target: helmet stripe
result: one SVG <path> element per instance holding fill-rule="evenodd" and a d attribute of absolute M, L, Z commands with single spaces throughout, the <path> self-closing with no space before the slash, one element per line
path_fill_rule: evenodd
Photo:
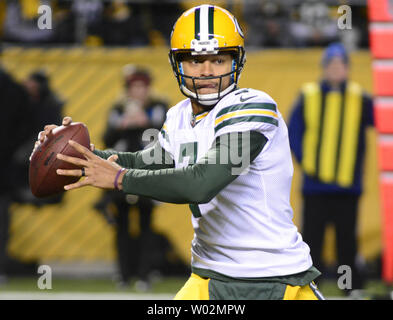
<path fill-rule="evenodd" d="M 194 29 L 194 33 L 195 39 L 200 40 L 206 40 L 214 38 L 214 6 L 206 5 L 201 5 L 195 9 L 194 13 L 195 17 L 194 25 L 195 25 Z"/>
<path fill-rule="evenodd" d="M 209 6 L 208 15 L 208 20 L 209 28 L 208 26 L 209 39 L 212 39 L 214 36 L 214 8 L 213 6 Z"/>
<path fill-rule="evenodd" d="M 195 39 L 200 40 L 199 33 L 200 35 L 200 9 L 199 7 L 195 9 L 195 32 L 194 30 L 195 35 Z"/>

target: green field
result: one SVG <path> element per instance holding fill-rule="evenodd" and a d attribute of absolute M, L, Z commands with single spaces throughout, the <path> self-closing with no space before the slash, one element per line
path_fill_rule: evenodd
<path fill-rule="evenodd" d="M 61 298 L 62 299 L 95 299 L 97 296 L 100 299 L 122 299 L 157 299 L 172 299 L 175 294 L 182 286 L 187 278 L 165 277 L 154 282 L 150 290 L 143 292 L 135 290 L 135 282 L 131 282 L 129 286 L 120 288 L 110 279 L 101 278 L 97 279 L 67 278 L 52 278 L 52 289 L 42 290 L 38 288 L 37 282 L 37 278 L 31 277 L 12 277 L 8 279 L 7 283 L 0 286 L 0 299 L 40 299 L 43 294 L 50 299 L 52 294 L 53 299 Z M 380 281 L 368 281 L 362 295 L 361 299 L 386 299 L 393 288 Z M 327 299 L 348 299 L 337 286 L 336 281 L 325 281 L 318 287 Z"/>
<path fill-rule="evenodd" d="M 57 292 L 129 292 L 138 293 L 134 288 L 134 282 L 131 282 L 129 286 L 120 288 L 110 279 L 101 278 L 97 279 L 61 278 L 52 278 L 52 289 L 45 291 Z M 15 291 L 27 291 L 31 292 L 38 291 L 36 292 L 44 291 L 39 289 L 37 283 L 37 278 L 31 277 L 16 277 L 8 279 L 6 284 L 0 287 L 0 292 Z M 186 280 L 186 278 L 180 278 L 168 277 L 153 283 L 152 288 L 147 292 L 156 293 L 164 293 L 175 294 L 182 286 Z"/>

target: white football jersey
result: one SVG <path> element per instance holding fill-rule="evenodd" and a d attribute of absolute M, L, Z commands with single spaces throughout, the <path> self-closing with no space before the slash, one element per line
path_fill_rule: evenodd
<path fill-rule="evenodd" d="M 196 162 L 207 153 L 216 138 L 224 133 L 249 131 L 253 130 L 262 133 L 268 140 L 263 149 L 245 171 L 216 195 L 210 202 L 198 205 L 200 215 L 192 215 L 192 222 L 195 232 L 192 244 L 192 266 L 217 272 L 232 277 L 244 277 L 248 278 L 277 276 L 295 274 L 309 269 L 312 265 L 309 247 L 304 242 L 292 220 L 293 212 L 290 203 L 290 192 L 293 173 L 293 167 L 288 138 L 287 127 L 273 99 L 266 93 L 252 89 L 239 89 L 223 97 L 212 110 L 193 116 L 190 99 L 186 99 L 169 109 L 166 121 L 159 137 L 160 144 L 173 157 L 176 169 Z"/>

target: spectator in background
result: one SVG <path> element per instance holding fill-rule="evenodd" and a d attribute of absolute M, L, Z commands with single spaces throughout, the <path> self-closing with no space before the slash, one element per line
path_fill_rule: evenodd
<path fill-rule="evenodd" d="M 30 203 L 39 206 L 46 204 L 57 203 L 61 201 L 62 195 L 41 199 L 35 198 L 32 194 L 28 182 L 29 156 L 31 152 L 29 146 L 36 138 L 36 131 L 44 126 L 48 123 L 58 123 L 62 118 L 62 111 L 64 103 L 50 87 L 49 78 L 43 70 L 38 70 L 33 72 L 23 81 L 23 86 L 28 96 L 29 109 L 31 113 L 26 131 L 28 135 L 27 139 L 20 146 L 14 156 L 14 161 L 20 169 L 16 174 L 19 180 L 18 192 L 15 196 L 14 201 L 21 203 Z"/>
<path fill-rule="evenodd" d="M 330 13 L 330 9 L 325 2 L 317 0 L 308 0 L 302 2 L 299 7 L 294 7 L 292 13 L 291 21 L 289 29 L 294 46 L 298 47 L 317 46 L 325 46 L 332 42 L 338 40 L 338 29 L 336 16 L 332 17 Z"/>
<path fill-rule="evenodd" d="M 148 32 L 150 44 L 154 46 L 155 45 L 169 45 L 170 39 L 170 35 L 174 24 L 177 18 L 181 14 L 182 10 L 180 3 L 168 0 L 155 1 L 157 2 L 146 3 L 141 6 L 141 10 L 145 12 L 145 16 L 143 20 L 145 24 L 145 28 Z"/>
<path fill-rule="evenodd" d="M 120 276 L 120 286 L 125 286 L 129 284 L 130 277 L 134 274 L 140 279 L 136 282 L 136 289 L 143 291 L 149 288 L 149 275 L 161 262 L 161 258 L 154 254 L 158 247 L 153 243 L 155 238 L 151 226 L 151 221 L 154 204 L 152 200 L 144 197 L 138 197 L 113 191 L 107 191 L 95 207 L 102 212 L 110 221 L 116 223 L 116 245 L 118 256 L 118 264 Z M 142 136 L 145 130 L 151 128 L 160 129 L 164 122 L 168 105 L 165 101 L 151 95 L 151 75 L 147 70 L 131 65 L 126 65 L 123 70 L 125 87 L 124 94 L 114 105 L 109 114 L 104 140 L 106 147 L 121 151 L 137 151 L 142 149 L 151 141 L 143 141 Z M 132 204 L 139 208 L 139 237 L 131 237 L 129 230 L 129 214 Z M 115 212 L 110 209 L 114 206 L 116 208 Z"/>
<path fill-rule="evenodd" d="M 101 21 L 91 28 L 90 33 L 97 36 L 102 39 L 104 45 L 120 45 L 141 46 L 149 44 L 148 34 L 145 28 L 143 19 L 144 15 L 141 13 L 140 6 L 128 3 L 123 0 L 113 0 L 109 2 L 105 2 Z"/>
<path fill-rule="evenodd" d="M 244 19 L 248 25 L 247 32 L 247 44 L 251 46 L 260 47 L 281 47 L 290 45 L 291 41 L 289 37 L 290 35 L 288 28 L 289 22 L 289 16 L 284 6 L 283 6 L 278 1 L 266 0 L 260 2 L 251 0 L 245 0 L 244 7 Z"/>
<path fill-rule="evenodd" d="M 68 44 L 76 42 L 76 15 L 72 8 L 73 2 L 66 0 L 57 0 L 50 3 L 55 5 L 52 6 L 53 22 L 52 20 L 54 34 L 51 42 L 59 44 Z"/>
<path fill-rule="evenodd" d="M 90 44 L 96 42 L 98 42 L 94 44 L 101 44 L 101 42 L 90 39 L 92 30 L 102 23 L 104 5 L 103 1 L 99 0 L 90 0 L 86 1 L 73 1 L 71 5 L 71 9 L 72 15 L 74 19 L 75 39 L 77 43 L 84 44 L 82 43 Z"/>
<path fill-rule="evenodd" d="M 45 71 L 41 70 L 34 71 L 27 77 L 23 83 L 24 88 L 28 94 L 30 107 L 32 114 L 30 121 L 30 125 L 33 133 L 38 128 L 42 128 L 45 123 L 57 123 L 62 117 L 64 102 L 50 87 L 49 78 Z M 30 140 L 35 138 L 33 134 Z M 27 165 L 28 161 L 26 161 Z"/>
<path fill-rule="evenodd" d="M 26 137 L 23 119 L 29 119 L 30 113 L 28 106 L 28 100 L 26 92 L 21 85 L 19 85 L 0 65 L 0 105 L 3 119 L 5 119 L 0 127 L 0 137 L 2 141 L 2 152 L 0 168 L 1 173 L 0 186 L 0 284 L 4 284 L 7 278 L 8 266 L 10 258 L 7 251 L 7 247 L 9 236 L 9 227 L 10 221 L 9 208 L 11 204 L 15 188 L 13 177 L 15 170 L 13 166 L 13 156 L 20 145 L 25 142 Z M 9 135 L 14 129 L 16 134 Z"/>
<path fill-rule="evenodd" d="M 0 103 L 3 119 L 5 119 L 0 127 L 0 137 L 2 141 L 2 146 L 0 192 L 0 283 L 6 281 L 7 274 L 30 273 L 36 273 L 36 265 L 32 263 L 23 263 L 10 256 L 7 251 L 7 246 L 9 238 L 10 216 L 9 209 L 12 203 L 31 203 L 35 205 L 41 205 L 47 203 L 54 203 L 59 201 L 59 197 L 39 201 L 33 197 L 29 188 L 28 179 L 29 156 L 31 152 L 31 144 L 35 142 L 37 130 L 47 123 L 53 123 L 61 121 L 62 116 L 61 111 L 62 104 L 55 99 L 49 88 L 47 77 L 40 72 L 33 73 L 26 81 L 24 86 L 16 82 L 5 70 L 0 67 Z M 11 135 L 9 133 L 14 130 L 16 131 Z"/>
<path fill-rule="evenodd" d="M 366 127 L 374 125 L 372 98 L 362 90 L 359 84 L 348 80 L 349 68 L 349 57 L 344 47 L 338 43 L 333 43 L 325 50 L 322 60 L 323 76 L 321 82 L 309 83 L 305 84 L 292 112 L 289 123 L 289 136 L 291 148 L 303 171 L 303 232 L 304 240 L 309 244 L 314 264 L 319 270 L 323 270 L 322 253 L 324 233 L 329 222 L 335 226 L 337 257 L 338 265 L 347 265 L 351 267 L 352 273 L 352 289 L 362 289 L 363 281 L 358 269 L 356 261 L 358 251 L 357 240 L 357 219 L 359 199 L 362 193 L 362 180 Z"/>
<path fill-rule="evenodd" d="M 61 121 L 62 117 L 62 110 L 64 103 L 58 96 L 50 87 L 49 79 L 45 71 L 41 70 L 38 70 L 31 73 L 24 82 L 23 84 L 29 94 L 29 98 L 30 104 L 34 112 L 34 126 L 42 128 L 43 124 L 49 121 Z"/>
<path fill-rule="evenodd" d="M 5 13 L 3 18 L 4 22 L 2 23 L 4 40 L 8 42 L 14 42 L 27 44 L 48 43 L 57 43 L 61 44 L 83 42 L 90 26 L 94 24 L 96 21 L 101 19 L 101 10 L 102 5 L 100 0 L 84 1 L 56 0 L 49 1 L 47 0 L 36 1 L 24 0 L 8 0 L 2 3 L 0 10 L 3 9 Z M 38 20 L 40 17 L 38 11 L 39 5 L 48 5 L 51 9 L 51 29 L 40 29 L 38 26 Z"/>
<path fill-rule="evenodd" d="M 41 4 L 49 5 L 50 1 L 33 1 L 23 0 L 19 1 L 11 0 L 6 1 L 6 10 L 5 19 L 3 27 L 3 37 L 5 41 L 11 42 L 40 43 L 50 42 L 54 35 L 54 28 L 50 29 L 38 29 L 38 20 L 39 16 L 38 11 L 38 6 Z"/>

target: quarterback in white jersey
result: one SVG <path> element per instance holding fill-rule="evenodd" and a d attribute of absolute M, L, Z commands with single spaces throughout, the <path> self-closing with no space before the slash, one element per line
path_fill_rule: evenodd
<path fill-rule="evenodd" d="M 226 10 L 214 5 L 201 5 L 188 10 L 177 20 L 171 35 L 171 47 L 169 58 L 180 89 L 187 98 L 170 109 L 158 140 L 152 147 L 138 152 L 90 151 L 74 142 L 69 143 L 85 156 L 85 160 L 59 155 L 59 159 L 82 166 L 83 170 L 57 170 L 60 175 L 84 176 L 84 179 L 64 187 L 68 190 L 90 185 L 102 188 L 115 188 L 125 193 L 146 196 L 165 202 L 190 204 L 195 235 L 192 244 L 191 276 L 182 289 L 176 295 L 175 299 L 322 299 L 313 281 L 321 273 L 313 267 L 308 246 L 303 241 L 292 221 L 293 214 L 289 199 L 293 169 L 286 125 L 273 99 L 266 93 L 251 89 L 238 89 L 238 81 L 245 62 L 245 55 L 243 34 L 234 16 Z M 40 135 L 40 141 L 54 126 L 49 126 Z M 153 157 L 155 161 L 145 161 Z"/>
<path fill-rule="evenodd" d="M 268 277 L 298 273 L 309 269 L 312 265 L 308 247 L 303 241 L 292 221 L 292 211 L 289 199 L 293 169 L 288 142 L 287 128 L 272 98 L 263 92 L 251 89 L 239 89 L 228 94 L 219 101 L 212 110 L 203 112 L 194 119 L 190 99 L 183 100 L 169 110 L 165 124 L 160 136 L 160 144 L 174 159 L 176 168 L 184 167 L 199 161 L 204 157 L 216 139 L 224 134 L 255 131 L 264 135 L 268 139 L 263 149 L 247 168 L 232 182 L 225 187 L 207 203 L 193 205 L 193 223 L 195 234 L 192 246 L 192 268 L 212 270 L 231 277 Z M 244 140 L 239 143 L 250 143 L 244 135 Z"/>

